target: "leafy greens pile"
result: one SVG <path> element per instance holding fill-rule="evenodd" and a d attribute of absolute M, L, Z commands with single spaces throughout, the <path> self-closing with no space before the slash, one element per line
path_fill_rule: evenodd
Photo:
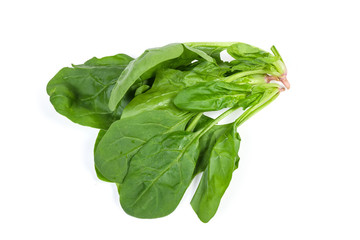
<path fill-rule="evenodd" d="M 201 180 L 191 201 L 191 205 L 201 221 L 207 222 L 215 215 L 221 199 L 231 180 L 233 171 L 238 168 L 240 139 L 237 128 L 253 115 L 275 99 L 289 84 L 286 78 L 287 71 L 284 62 L 275 47 L 271 48 L 273 54 L 247 44 L 236 42 L 197 42 L 193 43 L 177 43 L 147 50 L 139 57 L 135 59 L 123 54 L 100 58 L 93 58 L 80 65 L 75 65 L 61 69 L 50 81 L 47 86 L 47 92 L 56 111 L 78 124 L 100 129 L 94 148 L 95 168 L 98 178 L 104 181 L 117 183 L 121 206 L 127 214 L 140 218 L 156 218 L 165 216 L 174 211 L 195 175 L 202 173 Z M 245 111 L 232 123 L 221 125 L 217 123 L 240 107 Z M 204 112 L 227 109 L 215 119 L 205 116 Z M 221 51 L 226 51 L 234 59 L 230 61 L 223 61 L 220 56 Z"/>

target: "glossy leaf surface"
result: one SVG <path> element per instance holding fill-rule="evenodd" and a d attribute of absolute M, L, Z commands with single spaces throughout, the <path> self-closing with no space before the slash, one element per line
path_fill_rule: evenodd
<path fill-rule="evenodd" d="M 211 148 L 210 154 L 209 154 L 206 168 L 203 174 L 198 187 L 191 202 L 191 205 L 201 221 L 208 222 L 215 214 L 218 208 L 221 199 L 231 180 L 233 171 L 237 168 L 239 145 L 240 147 L 240 137 L 237 131 L 235 124 L 222 125 L 224 126 L 216 133 L 214 135 L 213 141 L 215 142 Z"/>
<path fill-rule="evenodd" d="M 112 91 L 110 100 L 109 101 L 109 106 L 110 110 L 115 110 L 115 109 L 129 88 L 137 81 L 141 80 L 145 80 L 153 75 L 156 71 L 158 69 L 167 63 L 169 60 L 177 58 L 185 51 L 182 44 L 174 43 L 176 44 L 170 44 L 163 47 L 150 49 L 146 50 L 141 56 L 131 62 L 125 70 L 120 76 L 116 83 L 115 87 Z"/>
<path fill-rule="evenodd" d="M 175 210 L 192 179 L 193 172 L 195 168 L 198 151 L 197 141 L 194 141 L 194 133 L 181 131 L 156 136 L 147 142 L 134 156 L 130 164 L 129 171 L 120 189 L 120 201 L 123 208 L 130 215 L 141 218 L 156 218 L 166 216 Z"/>
<path fill-rule="evenodd" d="M 133 92 L 128 92 L 126 96 L 118 107 L 113 113 L 108 107 L 108 103 L 112 89 L 118 77 L 132 59 L 131 57 L 123 54 L 119 54 L 114 56 L 101 58 L 102 59 L 93 58 L 81 65 L 74 65 L 72 69 L 67 67 L 60 70 L 49 82 L 47 86 L 47 92 L 50 97 L 50 100 L 57 112 L 65 116 L 75 123 L 96 128 L 106 129 L 115 121 L 120 118 L 123 109 L 133 96 Z"/>
<path fill-rule="evenodd" d="M 172 111 L 164 109 L 165 110 L 153 110 L 144 112 L 127 118 L 123 118 L 112 124 L 107 133 L 100 142 L 95 154 L 95 164 L 97 168 L 103 176 L 113 182 L 121 183 L 127 173 L 130 160 L 133 156 L 148 140 L 156 135 L 177 130 L 183 130 L 191 116 L 191 115 Z"/>

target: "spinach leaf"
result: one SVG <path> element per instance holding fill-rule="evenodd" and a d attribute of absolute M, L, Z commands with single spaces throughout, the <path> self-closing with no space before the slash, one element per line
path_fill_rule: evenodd
<path fill-rule="evenodd" d="M 150 87 L 151 86 L 144 84 L 146 85 L 143 85 L 136 89 L 135 94 L 135 96 L 139 95 L 147 91 Z"/>
<path fill-rule="evenodd" d="M 105 134 L 106 132 L 106 130 L 100 130 L 96 139 L 94 147 L 94 154 L 95 152 L 97 147 L 100 141 Z M 97 168 L 95 165 L 95 171 L 98 178 L 103 181 L 107 182 L 111 182 L 111 181 L 104 177 L 101 173 Z"/>
<path fill-rule="evenodd" d="M 233 171 L 237 168 L 238 159 L 238 154 L 240 143 L 240 138 L 235 124 L 227 124 L 229 125 L 224 125 L 215 132 L 212 139 L 214 143 L 212 145 L 207 158 L 207 166 L 203 174 L 198 187 L 191 201 L 191 205 L 201 221 L 208 222 L 215 214 L 218 208 L 221 199 L 231 180 Z"/>
<path fill-rule="evenodd" d="M 173 105 L 172 100 L 180 90 L 184 88 L 184 84 L 181 80 L 184 74 L 180 71 L 170 69 L 165 71 L 159 71 L 151 88 L 145 92 L 135 97 L 127 106 L 124 110 L 122 117 L 128 117 L 136 115 L 141 113 L 145 111 L 149 111 L 155 109 L 164 109 L 168 108 L 176 111 L 180 111 Z"/>
<path fill-rule="evenodd" d="M 97 148 L 99 143 L 103 137 L 106 133 L 108 131 L 104 130 L 100 130 L 98 133 L 97 137 L 95 141 L 94 148 L 94 152 L 95 152 Z"/>
<path fill-rule="evenodd" d="M 203 51 L 199 49 L 195 48 L 185 45 L 183 45 L 186 49 L 190 51 L 195 53 L 204 59 L 209 62 L 216 63 L 215 59 L 213 58 Z"/>
<path fill-rule="evenodd" d="M 270 62 L 272 62 L 276 60 L 270 53 L 263 50 L 259 48 L 243 43 L 234 43 L 227 48 L 227 52 L 233 57 L 236 59 L 247 58 L 257 58 L 260 60 L 266 60 Z"/>
<path fill-rule="evenodd" d="M 120 202 L 124 211 L 133 216 L 140 218 L 154 218 L 166 216 L 172 212 L 176 208 L 192 179 L 192 175 L 195 167 L 198 154 L 198 143 L 194 141 L 195 133 L 183 131 L 178 131 L 156 136 L 150 140 L 134 155 L 130 164 L 129 171 L 120 189 Z"/>
<path fill-rule="evenodd" d="M 194 172 L 194 176 L 201 172 L 205 171 L 205 170 L 207 166 L 210 155 L 214 145 L 219 137 L 229 130 L 229 129 L 232 124 L 233 123 L 229 123 L 229 124 L 220 125 L 216 125 L 209 129 L 204 135 L 200 137 L 199 142 L 199 152 L 200 150 L 199 156 L 196 167 Z M 203 115 L 198 123 L 194 131 L 198 131 L 202 129 L 212 121 L 213 121 L 213 119 L 204 115 Z M 235 164 L 236 169 L 238 167 L 239 157 L 237 157 Z"/>
<path fill-rule="evenodd" d="M 118 77 L 132 59 L 132 58 L 124 54 L 119 54 L 114 56 L 106 57 L 99 59 L 94 57 L 81 65 L 73 65 L 73 68 L 63 68 L 50 80 L 47 86 L 47 92 L 50 97 L 50 100 L 57 112 L 65 116 L 75 123 L 96 128 L 106 129 L 115 121 L 120 118 L 123 109 L 133 96 L 132 91 L 128 92 L 122 102 L 114 112 L 107 107 L 111 91 Z"/>
<path fill-rule="evenodd" d="M 200 50 L 189 47 L 184 47 L 184 45 L 180 43 L 174 43 L 158 48 L 147 49 L 141 56 L 131 62 L 118 79 L 109 99 L 109 106 L 110 110 L 115 110 L 117 106 L 129 88 L 136 82 L 145 80 L 155 75 L 158 70 L 164 68 L 174 68 L 191 63 L 191 61 L 200 57 L 210 61 L 215 61 L 209 56 Z"/>
<path fill-rule="evenodd" d="M 192 115 L 179 112 L 174 112 L 165 108 L 164 110 L 154 110 L 148 111 L 129 117 L 122 118 L 111 125 L 111 126 L 97 147 L 95 154 L 95 164 L 97 168 L 103 176 L 113 182 L 121 183 L 127 173 L 130 160 L 133 156 L 149 139 L 158 134 L 179 130 L 183 130 Z"/>
<path fill-rule="evenodd" d="M 252 92 L 253 85 L 247 84 L 239 84 L 217 81 L 211 82 L 198 84 L 180 91 L 174 99 L 174 103 L 178 108 L 189 111 L 203 112 L 208 111 L 214 111 L 219 110 L 225 108 L 230 108 L 238 104 L 241 100 L 245 100 Z"/>
<path fill-rule="evenodd" d="M 254 59 L 247 58 L 243 58 L 241 59 L 237 59 L 230 62 L 229 65 L 231 66 L 231 70 L 235 72 L 235 71 L 240 72 L 250 71 L 257 70 L 265 70 L 268 66 L 269 64 L 260 60 L 256 58 Z"/>
<path fill-rule="evenodd" d="M 178 57 L 183 53 L 183 46 L 180 44 L 170 44 L 160 48 L 155 48 L 146 50 L 141 56 L 134 60 L 130 62 L 128 66 L 118 79 L 109 99 L 109 106 L 110 110 L 115 110 L 115 109 L 129 88 L 137 81 L 139 81 L 139 79 L 144 80 L 151 77 L 156 71 L 159 68 L 167 61 Z"/>
<path fill-rule="evenodd" d="M 216 125 L 214 126 L 202 136 L 199 140 L 199 146 L 200 152 L 196 168 L 194 174 L 194 176 L 199 173 L 205 171 L 209 161 L 211 152 L 218 138 L 223 135 L 227 130 L 228 132 L 229 126 L 232 124 L 227 124 L 223 125 Z"/>
<path fill-rule="evenodd" d="M 224 65 L 220 66 L 215 64 L 211 62 L 202 61 L 198 61 L 190 65 L 183 69 L 184 73 L 183 72 L 184 75 L 182 81 L 186 86 L 187 87 L 195 85 L 197 83 L 213 81 L 222 79 L 231 69 L 230 67 Z"/>
<path fill-rule="evenodd" d="M 243 71 L 263 69 L 267 73 L 276 76 L 280 77 L 281 76 L 286 75 L 286 68 L 284 63 L 281 57 L 278 53 L 275 47 L 272 48 L 275 54 L 275 55 L 270 54 L 270 53 L 253 46 L 243 43 L 236 43 L 227 48 L 227 52 L 236 59 L 230 64 L 236 66 L 233 66 L 233 70 L 239 70 Z"/>

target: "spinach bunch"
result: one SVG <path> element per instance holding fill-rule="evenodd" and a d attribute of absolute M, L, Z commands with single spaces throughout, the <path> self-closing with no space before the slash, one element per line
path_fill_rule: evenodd
<path fill-rule="evenodd" d="M 176 43 L 157 48 L 148 49 L 142 55 L 135 59 L 123 54 L 101 58 L 92 58 L 83 64 L 61 69 L 48 83 L 47 90 L 54 108 L 75 123 L 100 129 L 94 148 L 95 169 L 98 177 L 104 181 L 116 183 L 120 197 L 120 203 L 126 213 L 139 218 L 156 218 L 165 216 L 174 211 L 192 180 L 197 174 L 202 173 L 200 182 L 191 202 L 192 207 L 201 221 L 207 222 L 215 215 L 223 195 L 229 185 L 234 170 L 238 168 L 240 140 L 237 128 L 253 115 L 275 99 L 289 84 L 286 78 L 287 71 L 284 62 L 275 47 L 271 48 L 273 54 L 247 44 L 236 42 L 224 43 L 196 42 L 194 43 Z M 245 111 L 232 123 L 219 126 L 218 122 L 239 108 Z M 221 110 L 226 109 L 221 115 L 214 119 L 207 117 L 204 112 Z M 222 61 L 220 54 L 224 50 L 235 59 L 229 61 Z"/>

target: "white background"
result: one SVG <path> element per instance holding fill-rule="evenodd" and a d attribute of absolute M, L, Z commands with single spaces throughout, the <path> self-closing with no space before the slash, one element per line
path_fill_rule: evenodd
<path fill-rule="evenodd" d="M 0 179 L 0 239 L 229 239 L 348 239 L 360 239 L 360 140 L 359 113 L 360 65 L 359 8 L 356 0 L 329 1 L 209 1 L 74 1 L 19 1 L 13 0 L 0 2 L 0 108 L 1 112 Z M 55 112 L 46 95 L 46 84 L 62 67 L 79 64 L 94 56 L 99 57 L 123 53 L 136 57 L 146 49 L 171 43 L 189 41 L 242 41 L 267 50 L 275 44 L 288 66 L 291 89 L 281 94 L 279 98 L 239 128 L 242 139 L 240 154 L 241 160 L 215 217 L 207 224 L 200 222 L 189 203 L 196 186 L 191 185 L 178 208 L 168 217 L 152 220 L 137 219 L 125 214 L 120 206 L 115 186 L 98 180 L 94 172 L 92 150 L 97 130 L 75 124 Z"/>

